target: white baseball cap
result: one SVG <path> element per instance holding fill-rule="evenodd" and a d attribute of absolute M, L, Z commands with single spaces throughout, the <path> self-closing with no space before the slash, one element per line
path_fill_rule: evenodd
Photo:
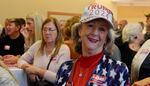
<path fill-rule="evenodd" d="M 107 8 L 104 6 L 98 3 L 93 3 L 89 5 L 85 8 L 80 20 L 80 22 L 84 22 L 82 23 L 88 22 L 95 19 L 100 18 L 104 19 L 109 22 L 110 26 L 113 28 L 114 27 L 113 22 L 113 15 L 112 11 Z"/>

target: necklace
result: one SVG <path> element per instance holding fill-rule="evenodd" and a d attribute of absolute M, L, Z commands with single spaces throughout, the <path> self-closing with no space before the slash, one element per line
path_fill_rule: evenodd
<path fill-rule="evenodd" d="M 78 77 L 80 78 L 83 78 L 87 77 L 90 72 L 92 69 L 91 69 L 95 64 L 90 65 L 90 66 L 85 68 L 81 66 L 81 62 L 80 61 L 78 66 L 79 68 L 78 67 L 79 71 Z"/>
<path fill-rule="evenodd" d="M 84 68 L 81 66 L 81 62 L 80 61 L 78 66 L 79 72 L 78 77 L 81 78 L 85 77 L 87 73 L 86 71 L 85 73 L 82 71 L 86 70 L 89 70 L 89 68 Z"/>
<path fill-rule="evenodd" d="M 79 78 L 83 78 L 88 76 L 89 73 L 91 68 L 93 65 L 87 68 L 83 68 L 79 66 L 80 67 L 79 70 L 79 76 L 78 74 Z"/>
<path fill-rule="evenodd" d="M 98 54 L 93 56 L 87 57 L 81 57 L 76 61 L 73 74 L 72 76 L 73 76 L 72 80 L 70 80 L 73 84 L 77 86 L 82 86 L 80 85 L 85 86 L 86 86 L 88 81 L 92 75 L 94 70 L 96 67 L 96 66 L 99 62 L 102 56 L 102 53 L 100 53 Z"/>
<path fill-rule="evenodd" d="M 80 71 L 79 76 L 79 77 L 83 77 L 83 75 Z"/>

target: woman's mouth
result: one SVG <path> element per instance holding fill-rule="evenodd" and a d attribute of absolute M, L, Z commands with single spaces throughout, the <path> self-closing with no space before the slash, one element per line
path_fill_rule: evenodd
<path fill-rule="evenodd" d="M 98 42 L 98 40 L 93 38 L 87 37 L 90 42 L 94 43 Z"/>

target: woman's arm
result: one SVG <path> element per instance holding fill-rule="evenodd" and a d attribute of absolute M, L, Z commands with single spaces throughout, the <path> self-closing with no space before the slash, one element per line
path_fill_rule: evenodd
<path fill-rule="evenodd" d="M 42 41 L 38 41 L 32 45 L 20 58 L 18 61 L 18 66 L 22 68 L 21 66 L 24 64 L 32 64 L 35 57 L 34 57 L 37 52 L 38 52 L 41 42 Z"/>
<path fill-rule="evenodd" d="M 132 86 L 150 86 L 150 77 L 143 79 L 139 81 L 134 82 Z"/>

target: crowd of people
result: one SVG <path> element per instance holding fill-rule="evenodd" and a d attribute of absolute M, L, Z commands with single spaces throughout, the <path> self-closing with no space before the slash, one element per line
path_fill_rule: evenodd
<path fill-rule="evenodd" d="M 36 83 L 41 80 L 44 80 L 48 82 L 49 86 L 131 86 L 129 85 L 138 86 L 150 86 L 150 75 L 148 71 L 150 70 L 149 64 L 150 54 L 150 47 L 149 49 L 150 41 L 150 14 L 145 15 L 146 19 L 146 24 L 140 21 L 133 23 L 129 22 L 125 19 L 119 21 L 115 21 L 111 10 L 104 6 L 99 3 L 91 3 L 90 5 L 86 6 L 81 16 L 74 16 L 65 21 L 64 25 L 60 25 L 60 23 L 55 17 L 50 17 L 43 19 L 41 15 L 37 13 L 32 13 L 27 15 L 25 19 L 23 18 L 7 18 L 5 21 L 5 26 L 1 28 L 0 35 L 0 86 L 18 86 L 18 82 L 9 70 L 9 67 L 17 67 L 23 69 L 26 73 L 28 78 L 28 82 L 29 86 L 35 86 Z"/>

